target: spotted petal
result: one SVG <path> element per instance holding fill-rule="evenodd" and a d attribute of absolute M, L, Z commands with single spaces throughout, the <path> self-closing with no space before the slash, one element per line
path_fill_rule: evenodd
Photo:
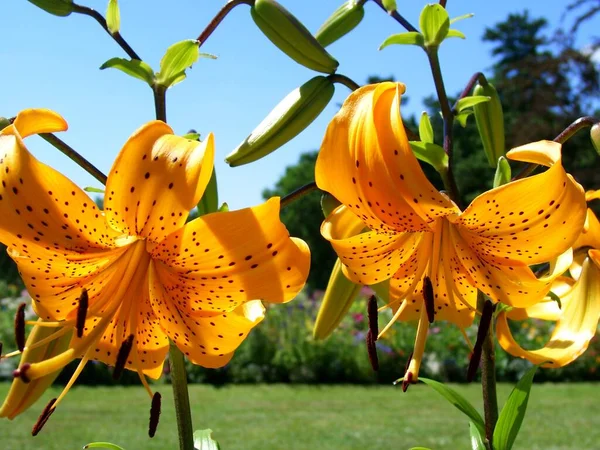
<path fill-rule="evenodd" d="M 152 250 L 152 254 L 155 264 L 156 275 L 169 295 L 169 299 L 187 314 L 204 315 L 213 315 L 230 311 L 248 300 L 259 299 L 269 302 L 279 303 L 291 300 L 303 287 L 309 271 L 310 257 L 308 248 L 303 241 L 291 237 L 279 218 L 279 198 L 273 198 L 261 205 L 237 211 L 210 214 L 191 221 L 180 230 L 171 234 Z M 169 325 L 161 321 L 165 327 Z"/>
<path fill-rule="evenodd" d="M 557 322 L 554 330 L 548 342 L 542 348 L 535 350 L 525 350 L 513 339 L 505 313 L 499 314 L 496 331 L 500 345 L 510 354 L 526 359 L 536 364 L 542 364 L 546 367 L 562 367 L 572 362 L 586 350 L 591 339 L 595 336 L 600 316 L 600 268 L 589 258 L 584 261 L 581 275 L 573 287 L 566 295 L 568 299 Z"/>
<path fill-rule="evenodd" d="M 585 247 L 590 247 L 594 249 L 600 249 L 600 223 L 598 219 L 592 210 L 588 208 L 585 222 L 584 227 L 576 242 L 573 244 L 574 249 Z"/>
<path fill-rule="evenodd" d="M 129 235 L 145 238 L 154 242 L 158 242 L 185 224 L 189 212 L 198 202 L 212 174 L 214 154 L 214 139 L 211 133 L 202 143 L 173 135 L 172 128 L 160 121 L 153 121 L 141 127 L 129 138 L 114 163 L 108 177 L 104 202 L 107 220 L 113 228 Z"/>
<path fill-rule="evenodd" d="M 434 218 L 457 212 L 451 202 L 434 188 L 425 176 L 409 146 L 400 115 L 400 98 L 405 89 L 404 84 L 387 82 L 359 88 L 351 94 L 328 127 L 316 164 L 316 182 L 320 188 L 330 193 L 347 206 L 373 230 L 388 233 L 392 231 L 415 231 L 426 230 Z"/>

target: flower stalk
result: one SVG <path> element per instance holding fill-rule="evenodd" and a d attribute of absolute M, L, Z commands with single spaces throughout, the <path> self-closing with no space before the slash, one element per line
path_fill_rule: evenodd
<path fill-rule="evenodd" d="M 180 450 L 194 450 L 193 433 L 193 429 L 187 382 L 187 375 L 183 353 L 179 350 L 177 346 L 171 343 L 169 351 L 169 357 L 171 381 L 173 392 L 178 430 L 179 442 L 179 446 Z"/>
<path fill-rule="evenodd" d="M 236 7 L 242 4 L 246 4 L 251 6 L 255 2 L 252 0 L 230 0 L 223 7 L 215 16 L 207 26 L 196 39 L 200 43 L 200 47 L 216 29 L 219 25 L 229 13 Z"/>

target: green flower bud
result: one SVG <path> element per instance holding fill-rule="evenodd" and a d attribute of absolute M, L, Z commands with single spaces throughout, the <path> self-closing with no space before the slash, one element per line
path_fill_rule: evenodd
<path fill-rule="evenodd" d="M 591 128 L 590 133 L 590 137 L 593 145 L 598 154 L 600 155 L 600 123 L 595 123 Z"/>
<path fill-rule="evenodd" d="M 490 98 L 489 101 L 476 104 L 473 107 L 476 123 L 484 149 L 491 167 L 495 168 L 499 157 L 505 156 L 505 146 L 504 123 L 502 107 L 498 93 L 492 84 L 489 83 L 483 86 L 478 84 L 474 89 L 474 96 L 486 96 Z"/>
<path fill-rule="evenodd" d="M 73 10 L 73 0 L 27 0 L 31 3 L 51 14 L 58 16 L 63 17 L 70 15 Z"/>
<path fill-rule="evenodd" d="M 226 162 L 233 167 L 256 161 L 277 149 L 296 136 L 315 120 L 333 97 L 334 85 L 327 77 L 317 76 L 307 82 L 287 95 L 234 151 L 226 157 Z"/>
<path fill-rule="evenodd" d="M 355 28 L 362 20 L 364 16 L 364 10 L 363 5 L 354 0 L 348 0 L 334 12 L 318 30 L 315 37 L 322 46 L 326 47 L 341 38 Z"/>
<path fill-rule="evenodd" d="M 329 216 L 334 209 L 335 209 L 342 204 L 333 196 L 325 191 L 321 197 L 320 203 L 321 207 L 323 213 L 325 218 Z"/>
<path fill-rule="evenodd" d="M 274 0 L 256 0 L 251 9 L 251 15 L 256 24 L 266 37 L 283 52 L 298 63 L 318 72 L 329 73 L 334 73 L 339 64 L 312 35 L 300 21 Z"/>

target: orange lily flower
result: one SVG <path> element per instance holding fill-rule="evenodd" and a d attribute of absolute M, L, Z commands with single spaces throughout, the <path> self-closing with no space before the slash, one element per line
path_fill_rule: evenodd
<path fill-rule="evenodd" d="M 40 337 L 29 340 L 24 352 L 33 355 L 35 347 L 43 350 L 20 367 L 11 390 L 22 390 L 22 382 L 47 379 L 74 359 L 81 358 L 81 362 L 68 385 L 52 407 L 56 407 L 89 359 L 115 365 L 126 341 L 131 349 L 123 361 L 124 368 L 137 372 L 151 396 L 145 377 L 158 378 L 161 374 L 170 339 L 194 364 L 212 368 L 224 366 L 252 328 L 263 319 L 264 308 L 260 300 L 275 303 L 288 302 L 303 288 L 309 269 L 309 250 L 303 241 L 291 237 L 279 218 L 279 198 L 273 198 L 259 206 L 231 212 L 210 214 L 186 223 L 189 212 L 199 201 L 213 171 L 214 139 L 211 133 L 202 143 L 175 136 L 168 124 L 154 120 L 140 127 L 123 146 L 108 176 L 103 211 L 78 187 L 63 175 L 35 159 L 26 149 L 23 138 L 33 134 L 67 130 L 67 123 L 53 111 L 37 109 L 20 112 L 12 124 L 0 132 L 0 169 L 2 180 L 0 188 L 0 241 L 8 246 L 10 256 L 16 261 L 39 318 L 36 327 L 55 327 L 55 333 L 35 334 Z M 32 402 L 8 394 L 0 415 L 12 418 Z M 77 324 L 83 290 L 88 298 L 84 324 Z M 66 348 L 58 352 L 53 344 L 68 334 L 73 334 Z"/>
<path fill-rule="evenodd" d="M 413 357 L 408 371 L 416 382 L 430 320 L 424 304 L 422 290 L 423 280 L 428 276 L 433 286 L 433 303 L 429 309 L 437 319 L 453 322 L 462 329 L 471 324 L 475 314 L 477 290 L 481 290 L 493 301 L 519 307 L 530 306 L 540 301 L 548 291 L 553 280 L 567 269 L 570 263 L 568 251 L 578 235 L 585 220 L 585 202 L 583 190 L 562 167 L 560 144 L 544 141 L 517 148 L 508 153 L 509 158 L 543 165 L 550 168 L 543 173 L 496 188 L 477 197 L 463 212 L 445 195 L 437 191 L 427 179 L 409 146 L 400 115 L 400 99 L 405 90 L 404 84 L 387 82 L 362 87 L 350 95 L 328 127 L 316 165 L 316 182 L 321 189 L 330 193 L 342 203 L 324 222 L 321 229 L 322 235 L 331 242 L 343 265 L 344 274 L 355 283 L 371 285 L 390 279 L 390 305 L 396 309 L 393 320 L 418 320 L 419 324 Z M 528 266 L 551 260 L 564 253 L 548 276 L 538 279 Z M 349 229 L 360 229 L 361 224 L 371 230 L 349 237 L 344 233 Z"/>
<path fill-rule="evenodd" d="M 561 304 L 548 297 L 543 302 L 528 308 L 516 308 L 498 315 L 496 329 L 498 340 L 503 349 L 512 355 L 526 359 L 534 363 L 553 368 L 562 367 L 572 362 L 585 352 L 591 339 L 595 336 L 600 318 L 600 223 L 592 210 L 588 208 L 586 221 L 583 231 L 573 246 L 574 258 L 570 271 L 573 278 L 562 277 L 554 282 L 552 290 L 560 299 Z M 548 341 L 542 348 L 534 350 L 525 350 L 515 341 L 510 330 L 507 319 L 516 320 L 525 320 L 529 318 L 547 320 L 556 322 L 553 332 Z M 589 191 L 585 197 L 589 200 L 600 198 L 600 191 Z"/>

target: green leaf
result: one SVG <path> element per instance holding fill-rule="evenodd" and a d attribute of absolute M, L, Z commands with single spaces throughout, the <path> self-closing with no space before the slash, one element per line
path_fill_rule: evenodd
<path fill-rule="evenodd" d="M 454 406 L 470 418 L 472 422 L 480 433 L 484 435 L 484 422 L 481 416 L 473 406 L 463 397 L 455 391 L 447 386 L 441 383 L 427 378 L 419 377 L 419 380 L 423 382 L 433 389 L 449 401 Z"/>
<path fill-rule="evenodd" d="M 409 143 L 413 152 L 418 159 L 431 165 L 439 172 L 446 169 L 448 166 L 448 158 L 443 148 L 437 144 L 417 141 L 410 141 Z"/>
<path fill-rule="evenodd" d="M 481 432 L 473 422 L 470 422 L 469 426 L 470 426 L 471 449 L 472 450 L 487 450 L 484 443 L 484 439 Z"/>
<path fill-rule="evenodd" d="M 393 44 L 404 45 L 415 45 L 423 47 L 424 43 L 423 35 L 417 32 L 406 32 L 402 33 L 396 34 L 390 36 L 384 40 L 384 42 L 380 45 L 379 50 L 381 50 L 386 47 Z"/>
<path fill-rule="evenodd" d="M 199 133 L 195 132 L 190 132 L 192 133 L 188 133 L 182 136 L 183 138 L 191 140 L 195 140 L 200 141 L 201 136 Z"/>
<path fill-rule="evenodd" d="M 31 3 L 51 14 L 61 17 L 65 17 L 71 14 L 73 10 L 73 0 L 27 0 Z"/>
<path fill-rule="evenodd" d="M 465 109 L 481 103 L 488 102 L 491 100 L 491 97 L 485 96 L 470 96 L 459 99 L 456 105 L 456 109 L 459 113 Z"/>
<path fill-rule="evenodd" d="M 554 301 L 557 302 L 559 309 L 562 309 L 562 303 L 560 298 L 558 295 L 551 291 L 549 291 L 547 295 Z"/>
<path fill-rule="evenodd" d="M 386 10 L 386 11 L 391 12 L 396 11 L 397 9 L 397 5 L 395 0 L 382 0 L 382 3 Z"/>
<path fill-rule="evenodd" d="M 446 38 L 455 37 L 463 39 L 466 39 L 466 37 L 461 31 L 454 29 L 449 29 L 448 34 L 447 32 Z"/>
<path fill-rule="evenodd" d="M 133 77 L 144 81 L 152 87 L 154 83 L 154 74 L 152 68 L 144 62 L 139 60 L 129 60 L 122 58 L 112 58 L 100 66 L 100 70 L 103 70 L 107 68 L 115 68 Z"/>
<path fill-rule="evenodd" d="M 468 13 L 470 14 L 467 14 L 450 19 L 449 23 L 452 24 L 461 20 L 471 18 L 475 15 L 472 13 Z"/>
<path fill-rule="evenodd" d="M 434 143 L 434 135 L 431 123 L 429 118 L 427 112 L 423 111 L 421 117 L 419 124 L 419 134 L 421 142 L 430 143 Z"/>
<path fill-rule="evenodd" d="M 96 187 L 89 187 L 89 186 L 84 188 L 84 191 L 89 192 L 97 193 L 101 193 L 103 194 L 105 193 L 104 189 L 94 188 Z"/>
<path fill-rule="evenodd" d="M 117 0 L 109 0 L 106 15 L 106 20 L 108 29 L 112 35 L 113 34 L 118 33 L 120 29 L 120 12 Z"/>
<path fill-rule="evenodd" d="M 212 431 L 211 429 L 207 429 L 203 430 L 198 430 L 194 432 L 194 450 L 220 450 L 220 445 L 211 437 Z"/>
<path fill-rule="evenodd" d="M 124 450 L 123 448 L 115 444 L 110 443 L 106 442 L 93 442 L 95 443 L 91 443 L 84 446 L 83 449 L 96 448 L 101 448 L 111 450 Z"/>
<path fill-rule="evenodd" d="M 498 158 L 497 166 L 494 178 L 494 182 L 493 187 L 498 187 L 508 183 L 511 179 L 511 168 L 508 161 L 505 157 Z"/>
<path fill-rule="evenodd" d="M 456 115 L 455 118 L 460 124 L 463 128 L 465 128 L 467 124 L 467 120 L 470 115 L 473 114 L 473 110 L 465 110 Z"/>
<path fill-rule="evenodd" d="M 157 76 L 157 83 L 167 87 L 174 85 L 185 78 L 185 70 L 196 62 L 199 58 L 199 42 L 195 40 L 186 40 L 176 43 L 168 48 L 160 62 L 160 71 Z"/>
<path fill-rule="evenodd" d="M 218 200 L 217 177 L 215 168 L 213 167 L 212 175 L 206 188 L 197 206 L 198 212 L 200 216 L 218 211 L 219 207 Z"/>
<path fill-rule="evenodd" d="M 431 449 L 423 447 L 413 447 L 408 450 L 431 450 Z"/>
<path fill-rule="evenodd" d="M 530 393 L 532 382 L 538 366 L 534 366 L 525 374 L 517 384 L 511 393 L 499 416 L 493 435 L 493 446 L 494 450 L 511 450 L 522 424 L 526 411 Z"/>
<path fill-rule="evenodd" d="M 429 4 L 424 7 L 419 18 L 419 25 L 425 41 L 425 46 L 438 46 L 447 36 L 449 29 L 450 23 L 448 14 L 444 7 L 437 3 L 433 4 Z"/>
<path fill-rule="evenodd" d="M 498 303 L 494 312 L 494 317 L 496 318 L 500 313 L 504 312 L 508 313 L 509 312 L 513 309 L 513 307 L 506 304 L 500 303 Z"/>

